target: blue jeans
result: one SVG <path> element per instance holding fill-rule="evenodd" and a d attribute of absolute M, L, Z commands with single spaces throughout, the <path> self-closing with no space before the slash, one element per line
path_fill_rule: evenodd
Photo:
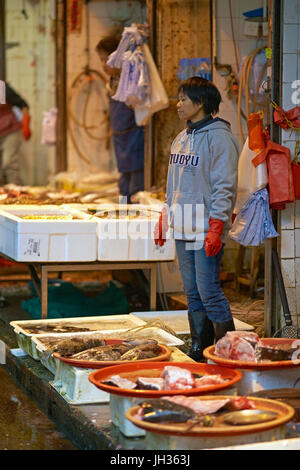
<path fill-rule="evenodd" d="M 205 312 L 210 320 L 217 323 L 226 322 L 233 318 L 228 301 L 223 292 L 219 278 L 220 274 L 220 267 L 223 254 L 223 249 L 215 256 L 207 257 L 204 246 L 200 249 L 185 249 L 192 243 L 182 240 L 176 240 L 176 245 L 179 267 L 183 283 L 185 293 L 187 297 L 188 308 L 190 312 L 197 311 Z"/>

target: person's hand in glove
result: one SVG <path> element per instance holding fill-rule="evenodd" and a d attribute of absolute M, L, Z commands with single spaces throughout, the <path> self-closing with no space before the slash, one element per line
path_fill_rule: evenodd
<path fill-rule="evenodd" d="M 224 226 L 224 222 L 217 219 L 211 219 L 210 217 L 209 222 L 209 229 L 207 234 L 205 238 L 205 251 L 207 256 L 215 256 L 220 251 L 222 247 L 222 243 L 221 238 L 223 232 Z"/>
<path fill-rule="evenodd" d="M 31 135 L 30 124 L 30 115 L 28 111 L 28 108 L 23 108 L 22 110 L 23 112 L 21 124 L 21 128 L 22 134 L 25 140 L 26 140 L 30 139 Z"/>
<path fill-rule="evenodd" d="M 168 216 L 166 208 L 163 208 L 159 218 L 159 220 L 156 224 L 154 228 L 154 238 L 155 244 L 160 246 L 162 247 L 166 241 L 166 234 L 168 230 Z"/>

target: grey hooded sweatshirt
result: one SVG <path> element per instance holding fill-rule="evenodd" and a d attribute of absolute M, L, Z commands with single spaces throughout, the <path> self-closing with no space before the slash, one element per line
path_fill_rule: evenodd
<path fill-rule="evenodd" d="M 191 240 L 203 240 L 209 228 L 209 218 L 217 219 L 225 222 L 222 240 L 224 242 L 231 224 L 231 217 L 235 205 L 237 189 L 238 160 L 239 154 L 237 143 L 231 132 L 229 123 L 219 118 L 212 119 L 211 115 L 194 124 L 189 123 L 187 128 L 177 135 L 172 144 L 168 172 L 166 201 L 169 211 L 169 222 L 175 239 Z"/>

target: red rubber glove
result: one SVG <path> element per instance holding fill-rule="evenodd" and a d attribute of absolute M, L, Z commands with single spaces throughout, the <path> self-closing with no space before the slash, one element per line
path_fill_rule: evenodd
<path fill-rule="evenodd" d="M 168 230 L 168 216 L 166 208 L 163 208 L 159 218 L 159 220 L 156 224 L 154 230 L 154 238 L 155 244 L 160 246 L 162 247 L 166 241 L 166 234 Z"/>
<path fill-rule="evenodd" d="M 24 112 L 22 118 L 21 125 L 21 129 L 24 139 L 26 140 L 30 139 L 31 135 L 30 124 L 30 115 L 26 112 Z"/>
<path fill-rule="evenodd" d="M 221 238 L 223 232 L 224 226 L 224 222 L 217 219 L 209 219 L 209 229 L 207 235 L 205 239 L 205 249 L 207 257 L 212 256 L 216 256 L 219 251 L 220 251 L 222 247 L 222 243 Z"/>

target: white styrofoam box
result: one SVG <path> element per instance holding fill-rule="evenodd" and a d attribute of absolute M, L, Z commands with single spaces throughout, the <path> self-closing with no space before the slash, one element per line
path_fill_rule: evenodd
<path fill-rule="evenodd" d="M 209 437 L 205 437 L 199 436 L 195 437 L 189 436 L 173 436 L 165 434 L 161 434 L 147 431 L 145 437 L 145 447 L 149 450 L 187 450 L 212 449 L 220 447 L 246 444 L 253 443 L 258 443 L 264 441 L 275 441 L 286 437 L 286 425 L 284 424 L 272 429 L 249 434 L 242 434 L 234 436 L 225 436 L 219 437 L 215 436 Z"/>
<path fill-rule="evenodd" d="M 300 366 L 296 366 L 298 367 L 266 369 L 262 370 L 258 369 L 238 369 L 242 374 L 242 378 L 237 384 L 237 391 L 239 395 L 246 395 L 263 390 L 267 390 L 279 388 L 291 388 L 300 387 Z M 213 361 L 209 360 L 206 363 L 219 365 Z"/>
<path fill-rule="evenodd" d="M 40 206 L 33 208 L 29 208 L 24 207 L 2 209 L 0 212 L 0 252 L 17 261 L 34 262 L 65 262 L 96 261 L 97 248 L 96 223 L 85 214 L 78 211 L 67 211 L 57 207 L 53 209 L 46 206 Z M 44 215 L 53 216 L 75 216 L 79 219 L 66 220 L 24 219 L 21 217 L 30 216 L 40 216 Z"/>
<path fill-rule="evenodd" d="M 189 334 L 190 330 L 188 318 L 188 310 L 177 310 L 175 311 L 160 311 L 138 312 L 131 312 L 132 314 L 145 321 L 152 321 L 156 319 L 162 320 L 165 324 L 171 328 L 178 334 Z M 253 326 L 234 318 L 235 327 L 237 331 L 251 331 L 255 328 Z"/>
<path fill-rule="evenodd" d="M 73 333 L 47 334 L 33 335 L 27 339 L 25 346 L 19 345 L 21 348 L 35 359 L 41 361 L 45 367 L 49 369 L 53 373 L 55 373 L 57 363 L 50 358 L 45 358 L 41 353 L 47 350 L 47 346 L 45 338 L 58 338 L 62 340 L 67 339 L 71 337 L 80 335 L 82 337 L 86 338 L 97 335 L 97 338 L 105 339 L 109 338 L 114 339 L 123 339 L 127 337 L 144 338 L 148 336 L 148 338 L 154 339 L 159 343 L 170 347 L 173 346 L 180 346 L 184 344 L 182 340 L 160 328 L 154 327 L 150 327 L 146 329 L 138 331 L 133 330 L 132 334 L 127 332 L 127 329 L 119 329 L 87 332 L 71 334 Z M 19 336 L 24 339 L 24 335 L 20 332 Z M 146 323 L 144 321 L 142 326 Z"/>
<path fill-rule="evenodd" d="M 78 405 L 96 403 L 109 403 L 109 393 L 102 391 L 89 381 L 88 377 L 95 370 L 92 369 L 73 367 L 57 359 L 57 366 L 54 380 L 50 383 L 60 395 L 69 403 L 74 405 Z"/>
<path fill-rule="evenodd" d="M 232 446 L 215 448 L 212 450 L 300 450 L 300 438 L 294 438 L 282 439 L 274 441 L 273 440 L 267 441 L 264 437 L 261 442 L 254 443 L 241 445 Z"/>
<path fill-rule="evenodd" d="M 110 412 L 111 422 L 120 429 L 121 432 L 127 437 L 140 437 L 146 434 L 144 430 L 136 426 L 130 421 L 125 417 L 125 412 L 129 409 L 138 404 L 141 400 L 141 399 L 110 394 Z"/>
<path fill-rule="evenodd" d="M 237 384 L 238 395 L 245 395 L 262 390 L 266 390 L 280 388 L 295 388 L 300 386 L 298 379 L 300 379 L 300 367 L 294 367 L 290 368 L 265 370 L 251 370 L 241 369 L 242 374 L 242 378 Z"/>
<path fill-rule="evenodd" d="M 104 261 L 131 260 L 131 261 L 174 260 L 175 256 L 175 242 L 170 237 L 168 232 L 166 243 L 161 247 L 156 245 L 153 238 L 154 228 L 160 216 L 161 208 L 156 206 L 136 204 L 130 205 L 116 205 L 112 208 L 97 208 L 98 213 L 103 210 L 112 212 L 116 210 L 130 214 L 140 213 L 137 218 L 122 219 L 112 218 L 102 219 L 96 216 L 94 217 L 97 221 L 98 249 L 98 260 Z M 150 217 L 145 216 L 146 212 L 150 213 Z"/>
<path fill-rule="evenodd" d="M 37 349 L 37 342 L 32 339 L 35 338 L 61 335 L 62 338 L 79 335 L 89 335 L 99 331 L 107 331 L 110 333 L 116 331 L 123 331 L 135 327 L 145 325 L 144 321 L 130 314 L 122 314 L 120 315 L 112 315 L 84 317 L 57 319 L 33 320 L 12 321 L 10 324 L 14 329 L 19 347 L 36 360 L 40 359 L 39 349 Z M 32 327 L 41 325 L 50 327 L 57 326 L 63 327 L 64 325 L 82 328 L 89 328 L 90 332 L 85 332 L 78 330 L 78 332 L 66 333 L 41 333 L 37 334 L 33 333 L 29 333 L 26 329 Z M 40 343 L 40 351 L 44 351 L 45 349 Z M 51 367 L 54 365 L 51 362 Z M 49 370 L 53 371 L 50 367 Z"/>
<path fill-rule="evenodd" d="M 122 433 L 127 437 L 134 437 L 145 436 L 146 431 L 136 426 L 129 420 L 125 416 L 126 411 L 131 408 L 137 405 L 143 398 L 131 397 L 127 397 L 118 395 L 110 394 L 110 414 L 112 423 L 119 428 Z M 236 386 L 226 389 L 226 395 L 237 395 Z M 213 395 L 224 395 L 224 389 L 217 392 L 213 392 Z M 167 390 L 166 393 L 167 396 Z"/>

